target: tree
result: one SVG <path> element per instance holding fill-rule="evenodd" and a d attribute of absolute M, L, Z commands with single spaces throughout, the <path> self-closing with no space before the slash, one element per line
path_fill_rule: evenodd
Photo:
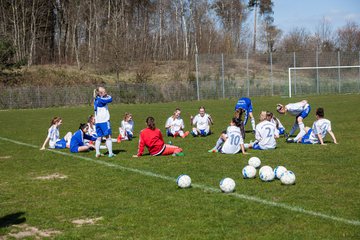
<path fill-rule="evenodd" d="M 320 50 L 322 51 L 329 52 L 334 50 L 335 46 L 332 29 L 332 27 L 329 21 L 324 17 L 323 17 L 319 23 L 316 28 L 315 36 L 316 42 L 316 50 Z"/>
<path fill-rule="evenodd" d="M 254 11 L 254 24 L 253 43 L 253 50 L 255 53 L 256 49 L 256 39 L 257 25 L 256 20 L 257 22 L 257 11 L 259 8 L 259 12 L 260 16 L 264 16 L 266 21 L 269 22 L 273 22 L 273 16 L 272 18 L 273 11 L 272 9 L 273 5 L 273 4 L 271 0 L 249 0 L 248 4 L 248 8 L 249 8 Z"/>
<path fill-rule="evenodd" d="M 289 52 L 297 52 L 302 51 L 307 49 L 310 38 L 310 34 L 306 30 L 305 28 L 295 28 L 289 32 L 283 39 L 281 44 L 282 50 Z"/>
<path fill-rule="evenodd" d="M 351 21 L 347 22 L 347 23 L 345 27 L 338 29 L 337 34 L 337 41 L 339 49 L 340 49 L 344 51 L 356 51 L 356 52 L 360 51 L 360 29 L 359 25 L 354 22 Z"/>
<path fill-rule="evenodd" d="M 262 41 L 261 41 L 266 47 L 266 52 L 271 53 L 269 52 L 274 52 L 276 51 L 275 47 L 275 43 L 280 39 L 282 32 L 282 31 L 272 24 L 267 21 L 264 21 L 263 26 L 262 36 L 261 37 Z"/>
<path fill-rule="evenodd" d="M 8 68 L 12 65 L 12 62 L 11 62 L 15 54 L 15 49 L 12 44 L 11 41 L 4 39 L 0 39 L 0 70 L 2 70 Z"/>

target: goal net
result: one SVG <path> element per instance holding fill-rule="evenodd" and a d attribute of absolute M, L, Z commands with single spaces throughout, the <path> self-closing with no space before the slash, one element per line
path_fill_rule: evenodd
<path fill-rule="evenodd" d="M 313 94 L 340 93 L 349 93 L 360 92 L 360 66 L 327 66 L 325 67 L 292 67 L 288 69 L 289 81 L 289 97 L 294 95 Z"/>

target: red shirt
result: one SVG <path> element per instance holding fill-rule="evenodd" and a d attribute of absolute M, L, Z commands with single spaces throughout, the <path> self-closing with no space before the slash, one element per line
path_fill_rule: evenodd
<path fill-rule="evenodd" d="M 165 146 L 163 138 L 160 130 L 157 128 L 153 130 L 149 128 L 148 128 L 141 130 L 139 141 L 138 152 L 137 156 L 142 156 L 144 149 L 145 145 L 147 147 L 149 152 L 151 155 L 155 155 L 159 154 L 164 150 Z"/>

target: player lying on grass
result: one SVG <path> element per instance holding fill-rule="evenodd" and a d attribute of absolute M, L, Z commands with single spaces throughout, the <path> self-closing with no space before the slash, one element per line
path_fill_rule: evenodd
<path fill-rule="evenodd" d="M 117 139 L 117 141 L 118 143 L 122 141 L 123 140 L 132 140 L 133 136 L 134 126 L 134 122 L 132 118 L 132 114 L 130 113 L 125 113 L 124 118 L 121 122 L 119 129 L 119 135 Z"/>
<path fill-rule="evenodd" d="M 95 146 L 91 143 L 90 142 L 86 144 L 85 144 L 84 140 L 86 139 L 90 141 L 96 141 L 97 138 L 88 134 L 89 128 L 87 124 L 83 123 L 81 123 L 79 127 L 79 130 L 76 131 L 72 137 L 70 143 L 70 150 L 72 153 L 83 152 L 96 149 L 95 148 Z"/>
<path fill-rule="evenodd" d="M 176 108 L 176 109 L 172 116 L 168 118 L 165 125 L 167 136 L 172 136 L 174 137 L 179 136 L 183 138 L 185 138 L 189 133 L 189 131 L 184 132 L 184 122 L 182 118 L 181 117 L 181 110 L 178 108 Z"/>
<path fill-rule="evenodd" d="M 72 136 L 72 132 L 68 132 L 61 140 L 60 137 L 59 128 L 62 123 L 62 118 L 60 117 L 54 117 L 51 121 L 50 127 L 48 130 L 48 134 L 40 150 L 44 150 L 48 142 L 49 144 L 49 148 L 54 149 L 60 149 L 69 148 L 70 146 L 70 140 Z"/>
<path fill-rule="evenodd" d="M 279 131 L 279 135 L 285 135 L 285 128 L 282 124 L 279 119 L 274 116 L 272 112 L 267 111 L 266 114 L 266 116 L 267 120 L 275 124 L 278 131 Z"/>
<path fill-rule="evenodd" d="M 284 106 L 281 104 L 277 104 L 277 109 L 278 113 L 282 114 L 289 113 L 294 116 L 296 116 L 294 124 L 289 134 L 290 136 L 294 134 L 298 127 L 300 129 L 299 133 L 297 135 L 294 139 L 289 138 L 288 137 L 286 141 L 289 143 L 296 142 L 300 139 L 306 134 L 305 130 L 305 126 L 303 122 L 303 118 L 304 119 L 308 116 L 311 109 L 310 105 L 308 104 L 307 100 L 303 100 L 300 102 L 294 103 L 290 103 Z"/>
<path fill-rule="evenodd" d="M 181 156 L 182 150 L 182 149 L 176 146 L 165 144 L 160 129 L 156 128 L 155 123 L 155 121 L 153 117 L 147 117 L 146 122 L 147 128 L 143 129 L 140 133 L 138 149 L 138 151 L 137 155 L 133 155 L 133 157 L 138 157 L 142 156 L 145 148 L 146 146 L 151 156 L 172 155 Z"/>
<path fill-rule="evenodd" d="M 275 149 L 276 147 L 276 140 L 279 136 L 279 132 L 276 127 L 275 123 L 273 123 L 267 120 L 267 112 L 263 110 L 260 114 L 259 118 L 259 122 L 256 126 L 255 131 L 255 136 L 256 140 L 254 143 L 244 144 L 245 148 L 251 148 L 257 150 L 262 150 Z"/>
<path fill-rule="evenodd" d="M 195 126 L 192 129 L 191 133 L 194 137 L 199 136 L 206 136 L 211 134 L 210 125 L 214 124 L 213 123 L 213 121 L 210 115 L 205 112 L 205 108 L 206 107 L 202 106 L 199 108 L 199 112 L 195 117 L 191 116 L 190 119 L 191 125 Z"/>
<path fill-rule="evenodd" d="M 255 120 L 253 116 L 253 108 L 252 103 L 250 99 L 245 97 L 241 97 L 236 104 L 235 109 L 235 111 L 242 108 L 245 113 L 244 121 L 243 122 L 244 126 L 246 125 L 249 117 L 251 122 L 253 132 L 255 132 Z"/>
<path fill-rule="evenodd" d="M 298 142 L 300 142 L 304 144 L 317 144 L 326 145 L 324 142 L 324 137 L 325 139 L 327 133 L 329 133 L 334 143 L 337 144 L 337 141 L 335 136 L 333 132 L 332 133 L 331 123 L 329 120 L 324 118 L 324 109 L 319 107 L 316 111 L 316 119 L 317 119 L 313 124 L 312 128 L 307 127 L 305 128 L 306 134 L 303 138 L 298 140 Z"/>
<path fill-rule="evenodd" d="M 112 97 L 107 94 L 106 90 L 102 87 L 98 87 L 94 92 L 94 102 L 95 122 L 97 138 L 95 142 L 96 157 L 103 156 L 100 152 L 100 147 L 102 138 L 105 137 L 106 139 L 106 145 L 109 153 L 108 157 L 114 157 L 115 155 L 112 150 L 112 143 L 111 134 L 112 134 L 110 122 L 110 114 L 108 108 L 108 104 L 112 102 Z"/>
<path fill-rule="evenodd" d="M 231 121 L 226 131 L 222 133 L 216 143 L 215 147 L 214 147 L 207 152 L 220 152 L 226 154 L 235 154 L 240 152 L 240 151 L 244 154 L 246 154 L 244 146 L 244 143 L 240 126 L 243 125 L 242 121 L 238 118 L 234 117 Z"/>

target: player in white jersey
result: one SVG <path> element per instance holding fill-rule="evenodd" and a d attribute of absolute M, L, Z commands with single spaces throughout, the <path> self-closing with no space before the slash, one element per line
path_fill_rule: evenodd
<path fill-rule="evenodd" d="M 181 110 L 178 108 L 176 108 L 176 109 L 172 116 L 168 118 L 165 124 L 165 125 L 167 136 L 172 136 L 174 137 L 179 136 L 183 138 L 185 138 L 189 133 L 189 131 L 184 132 L 184 122 L 180 115 L 181 115 Z"/>
<path fill-rule="evenodd" d="M 307 101 L 308 100 L 302 100 L 301 102 L 286 104 L 288 105 L 284 106 L 281 104 L 277 104 L 277 111 L 281 114 L 289 113 L 290 114 L 294 116 L 296 116 L 294 125 L 293 126 L 289 134 L 290 135 L 294 134 L 298 127 L 300 129 L 299 133 L 297 135 L 294 139 L 289 138 L 288 137 L 286 141 L 289 143 L 294 142 L 298 142 L 298 140 L 302 138 L 306 133 L 305 128 L 305 126 L 302 119 L 306 118 L 311 110 L 311 108 Z"/>
<path fill-rule="evenodd" d="M 51 121 L 50 128 L 48 129 L 48 133 L 46 138 L 40 150 L 44 150 L 48 142 L 49 144 L 49 148 L 54 149 L 60 149 L 69 148 L 70 146 L 70 141 L 72 136 L 72 132 L 68 132 L 61 140 L 60 137 L 59 128 L 62 123 L 62 118 L 60 117 L 54 117 Z"/>
<path fill-rule="evenodd" d="M 235 154 L 241 152 L 246 155 L 243 138 L 242 136 L 243 134 L 241 131 L 240 126 L 243 125 L 242 121 L 239 119 L 234 117 L 231 121 L 229 126 L 226 131 L 227 132 L 223 132 L 217 141 L 215 147 L 209 150 L 208 152 L 220 152 L 226 154 Z"/>
<path fill-rule="evenodd" d="M 266 119 L 271 122 L 275 124 L 278 131 L 279 131 L 279 135 L 285 135 L 285 128 L 278 118 L 275 117 L 272 112 L 267 111 L 266 114 Z"/>
<path fill-rule="evenodd" d="M 259 119 L 260 122 L 256 125 L 255 131 L 255 136 L 256 140 L 254 143 L 246 144 L 245 143 L 245 148 L 252 148 L 258 150 L 262 150 L 275 149 L 276 147 L 276 140 L 279 136 L 279 132 L 277 129 L 275 124 L 267 120 L 267 112 L 263 110 L 260 114 Z"/>
<path fill-rule="evenodd" d="M 324 137 L 325 139 L 327 133 L 329 133 L 334 143 L 337 144 L 337 141 L 335 136 L 333 132 L 332 133 L 331 123 L 329 120 L 324 118 L 324 109 L 319 107 L 316 111 L 316 119 L 317 119 L 313 124 L 312 128 L 306 128 L 307 133 L 306 134 L 303 138 L 298 141 L 304 144 L 317 144 L 326 145 L 324 142 Z"/>
<path fill-rule="evenodd" d="M 132 118 L 132 114 L 130 113 L 125 113 L 124 118 L 121 122 L 121 124 L 119 128 L 119 135 L 117 139 L 117 142 L 121 142 L 121 140 L 132 140 L 133 136 L 134 126 L 134 122 Z"/>
<path fill-rule="evenodd" d="M 191 132 L 191 133 L 194 137 L 199 136 L 206 136 L 211 134 L 210 125 L 211 124 L 212 126 L 213 122 L 213 121 L 210 115 L 205 112 L 205 107 L 203 106 L 202 105 L 199 109 L 199 115 L 198 113 L 195 117 L 191 116 L 190 119 L 192 125 L 194 126 Z"/>
<path fill-rule="evenodd" d="M 94 98 L 95 98 L 94 102 L 95 120 L 97 139 L 95 143 L 96 157 L 103 156 L 100 152 L 100 148 L 102 137 L 106 137 L 106 144 L 108 151 L 108 157 L 114 157 L 115 155 L 112 150 L 112 141 L 111 136 L 112 134 L 110 122 L 110 114 L 108 108 L 108 103 L 112 103 L 112 97 L 107 94 L 106 90 L 102 87 L 98 87 L 94 93 Z"/>

